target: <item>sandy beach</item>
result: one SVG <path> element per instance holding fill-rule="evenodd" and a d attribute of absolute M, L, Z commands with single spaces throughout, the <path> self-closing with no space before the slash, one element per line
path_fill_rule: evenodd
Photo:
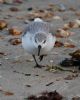
<path fill-rule="evenodd" d="M 46 71 L 47 67 L 39 69 L 40 68 L 34 68 L 35 63 L 33 60 L 32 56 L 29 54 L 23 49 L 21 44 L 17 45 L 12 45 L 10 41 L 10 39 L 17 38 L 21 39 L 22 35 L 22 34 L 15 36 L 17 35 L 12 36 L 14 35 L 9 34 L 9 29 L 14 26 L 19 28 L 19 30 L 23 31 L 26 27 L 27 23 L 29 20 L 27 16 L 33 10 L 39 9 L 44 10 L 46 10 L 49 6 L 50 4 L 54 4 L 58 6 L 58 5 L 63 4 L 65 8 L 66 9 L 60 8 L 63 10 L 61 11 L 54 11 L 54 16 L 59 16 L 59 18 L 52 18 L 48 20 L 44 20 L 52 24 L 52 30 L 53 34 L 56 34 L 56 30 L 60 28 L 63 28 L 64 24 L 65 24 L 71 21 L 75 21 L 76 19 L 80 19 L 80 0 L 24 0 L 22 4 L 0 4 L 0 20 L 4 20 L 8 23 L 7 27 L 2 30 L 0 30 L 0 100 L 23 100 L 28 96 L 32 94 L 38 94 L 42 92 L 43 91 L 52 91 L 57 90 L 60 94 L 64 96 L 64 100 L 72 100 L 72 98 L 78 96 L 80 97 L 80 74 L 78 69 L 78 67 L 75 68 L 75 70 L 78 70 L 78 72 L 77 73 L 73 73 L 68 71 L 59 71 L 59 70 L 54 72 L 50 71 Z M 66 41 L 65 42 L 65 38 L 57 38 L 57 40 L 62 42 L 63 43 L 68 41 L 68 42 L 73 44 L 76 46 L 73 48 L 67 47 L 61 46 L 63 47 L 54 47 L 52 51 L 49 55 L 44 58 L 42 62 L 39 62 L 42 64 L 46 66 L 49 65 L 57 65 L 66 58 L 70 58 L 69 52 L 70 53 L 78 49 L 80 49 L 80 28 L 72 28 L 68 31 L 70 32 L 74 32 L 75 34 L 68 37 Z M 67 77 L 74 74 L 78 74 L 78 76 L 71 79 L 68 79 Z M 11 11 L 10 8 L 13 7 L 17 8 L 18 11 Z M 64 67 L 67 69 L 71 69 L 71 70 L 75 67 L 73 66 L 71 67 Z M 48 86 L 46 85 L 50 83 L 52 82 L 52 84 Z M 6 94 L 6 92 L 9 92 L 13 94 Z M 32 10 L 30 9 L 27 8 L 32 8 Z M 50 62 L 53 61 L 52 63 Z"/>

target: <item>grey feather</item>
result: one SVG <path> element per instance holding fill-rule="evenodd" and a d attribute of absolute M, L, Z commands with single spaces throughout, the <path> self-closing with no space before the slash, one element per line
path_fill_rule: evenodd
<path fill-rule="evenodd" d="M 45 22 L 33 22 L 29 24 L 28 25 L 25 30 L 23 36 L 28 32 L 31 34 L 40 33 L 40 32 L 49 33 L 50 26 L 49 23 Z"/>
<path fill-rule="evenodd" d="M 35 39 L 39 42 L 43 42 L 41 41 L 46 40 L 47 36 L 47 35 L 43 33 L 39 33 L 35 35 Z"/>

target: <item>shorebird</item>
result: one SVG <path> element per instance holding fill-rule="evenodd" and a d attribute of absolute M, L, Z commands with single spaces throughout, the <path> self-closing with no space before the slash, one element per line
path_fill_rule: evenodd
<path fill-rule="evenodd" d="M 46 22 L 39 18 L 35 18 L 33 22 L 29 23 L 25 30 L 25 31 L 22 37 L 22 45 L 25 50 L 32 55 L 36 64 L 35 68 L 36 67 L 41 68 L 42 66 L 38 64 L 37 60 L 36 59 L 36 55 L 37 57 L 38 55 L 41 62 L 44 56 L 45 55 L 49 54 L 52 49 L 54 46 L 56 39 L 56 37 L 51 34 L 50 31 L 50 24 L 47 22 Z"/>

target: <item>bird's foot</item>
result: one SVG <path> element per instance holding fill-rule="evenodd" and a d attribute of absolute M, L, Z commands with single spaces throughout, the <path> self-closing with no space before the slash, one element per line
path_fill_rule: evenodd
<path fill-rule="evenodd" d="M 37 64 L 33 67 L 36 68 L 40 68 L 45 67 L 45 66 Z"/>

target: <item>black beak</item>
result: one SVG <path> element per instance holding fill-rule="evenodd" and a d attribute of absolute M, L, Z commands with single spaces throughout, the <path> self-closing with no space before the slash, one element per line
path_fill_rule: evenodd
<path fill-rule="evenodd" d="M 41 45 L 38 45 L 38 57 L 40 55 Z"/>

